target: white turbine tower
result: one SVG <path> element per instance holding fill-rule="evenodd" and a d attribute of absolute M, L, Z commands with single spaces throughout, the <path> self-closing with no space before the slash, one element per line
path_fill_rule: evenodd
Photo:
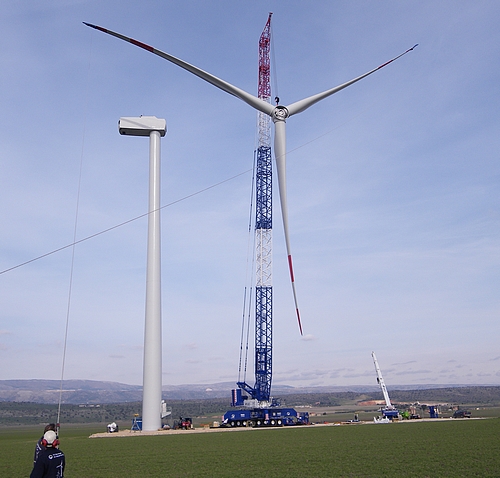
<path fill-rule="evenodd" d="M 142 116 L 140 117 L 122 117 L 119 121 L 119 133 L 124 135 L 149 137 L 150 148 L 149 157 L 149 187 L 148 232 L 145 319 L 144 341 L 142 431 L 154 431 L 161 428 L 162 372 L 161 314 L 161 253 L 160 220 L 160 138 L 166 135 L 166 121 L 152 116 Z"/>
<path fill-rule="evenodd" d="M 386 66 L 414 49 L 416 45 L 381 65 L 347 82 L 325 91 L 293 103 L 287 106 L 279 105 L 275 106 L 209 73 L 174 56 L 131 38 L 96 25 L 82 22 L 86 25 L 130 43 L 171 62 L 226 92 L 240 99 L 258 111 L 270 116 L 275 126 L 274 151 L 277 169 L 279 192 L 285 240 L 290 276 L 298 321 L 301 334 L 302 329 L 296 294 L 289 234 L 286 183 L 286 121 L 289 117 L 302 112 L 314 104 L 355 83 Z"/>

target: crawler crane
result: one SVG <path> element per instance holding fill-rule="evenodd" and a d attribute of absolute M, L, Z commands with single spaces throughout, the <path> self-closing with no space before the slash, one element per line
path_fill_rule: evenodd
<path fill-rule="evenodd" d="M 255 383 L 253 387 L 244 380 L 238 380 L 236 389 L 232 390 L 231 405 L 236 408 L 227 412 L 223 418 L 223 425 L 232 427 L 249 426 L 278 426 L 308 423 L 308 413 L 297 413 L 293 408 L 281 408 L 276 400 L 271 398 L 272 364 L 272 301 L 273 295 L 272 280 L 272 166 L 270 117 L 259 111 L 258 116 L 258 145 L 256 159 L 256 177 L 255 184 L 256 204 L 255 227 L 256 259 L 255 316 Z M 259 98 L 269 103 L 271 98 L 270 73 L 271 13 L 259 40 L 259 71 L 258 94 Z M 240 370 L 242 357 L 240 355 Z"/>

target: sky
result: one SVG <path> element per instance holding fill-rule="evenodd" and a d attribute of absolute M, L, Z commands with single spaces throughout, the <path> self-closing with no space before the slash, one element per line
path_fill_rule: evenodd
<path fill-rule="evenodd" d="M 274 196 L 273 263 L 273 384 L 296 386 L 340 386 L 377 384 L 371 353 L 375 350 L 386 384 L 500 384 L 500 63 L 498 58 L 500 3 L 484 0 L 456 5 L 456 1 L 272 1 L 48 0 L 41 2 L 7 0 L 1 11 L 0 126 L 0 379 L 88 379 L 142 385 L 148 190 L 148 139 L 119 136 L 117 124 L 121 116 L 153 115 L 167 120 L 167 134 L 161 141 L 163 386 L 237 381 L 244 291 L 250 285 L 253 232 L 249 228 L 257 115 L 251 107 L 163 59 L 82 24 L 93 23 L 134 38 L 187 61 L 251 93 L 257 95 L 258 39 L 272 11 L 272 93 L 285 105 L 336 86 L 379 65 L 418 43 L 418 48 L 378 72 L 287 120 L 287 179 L 291 244 L 304 336 L 299 333 L 289 278 L 278 197 Z M 249 365 L 246 380 L 253 384 L 253 365 Z"/>

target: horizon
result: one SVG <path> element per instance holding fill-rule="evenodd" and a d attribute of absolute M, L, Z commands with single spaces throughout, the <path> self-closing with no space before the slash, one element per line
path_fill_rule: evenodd
<path fill-rule="evenodd" d="M 413 387 L 446 388 L 481 387 L 500 387 L 500 384 L 424 384 L 402 384 L 386 385 L 388 389 L 396 387 L 402 387 L 410 389 Z M 356 384 L 341 386 L 343 385 L 328 385 L 306 386 L 297 386 L 281 384 L 274 387 L 280 389 L 303 389 L 326 388 L 358 388 L 362 389 L 367 387 L 379 390 L 380 384 Z M 226 386 L 231 387 L 236 387 L 236 384 L 231 382 L 207 382 L 205 383 L 189 383 L 173 385 L 174 384 L 162 384 L 162 391 L 167 387 L 179 388 L 186 387 L 221 387 Z M 136 387 L 142 390 L 143 384 L 131 384 L 120 382 L 95 380 L 77 379 L 64 379 L 64 382 L 87 382 L 122 385 L 130 387 Z M 0 384 L 3 382 L 54 382 L 54 384 L 60 384 L 60 380 L 54 379 L 0 379 Z M 46 391 L 60 391 L 60 386 Z M 63 391 L 72 391 L 73 389 L 63 389 Z M 219 392 L 221 388 L 216 388 Z"/>

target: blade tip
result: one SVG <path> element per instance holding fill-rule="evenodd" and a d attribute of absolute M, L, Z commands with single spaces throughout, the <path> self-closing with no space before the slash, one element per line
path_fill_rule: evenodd
<path fill-rule="evenodd" d="M 97 30 L 101 30 L 101 28 L 96 25 L 90 23 L 84 22 L 83 22 L 85 25 L 89 27 Z"/>
<path fill-rule="evenodd" d="M 297 307 L 296 312 L 298 321 L 299 329 L 301 336 L 303 336 L 303 331 L 301 322 L 299 309 Z"/>
<path fill-rule="evenodd" d="M 107 32 L 107 30 L 103 29 L 103 28 L 93 24 L 86 22 L 81 22 L 87 26 L 100 31 L 108 33 Z"/>

